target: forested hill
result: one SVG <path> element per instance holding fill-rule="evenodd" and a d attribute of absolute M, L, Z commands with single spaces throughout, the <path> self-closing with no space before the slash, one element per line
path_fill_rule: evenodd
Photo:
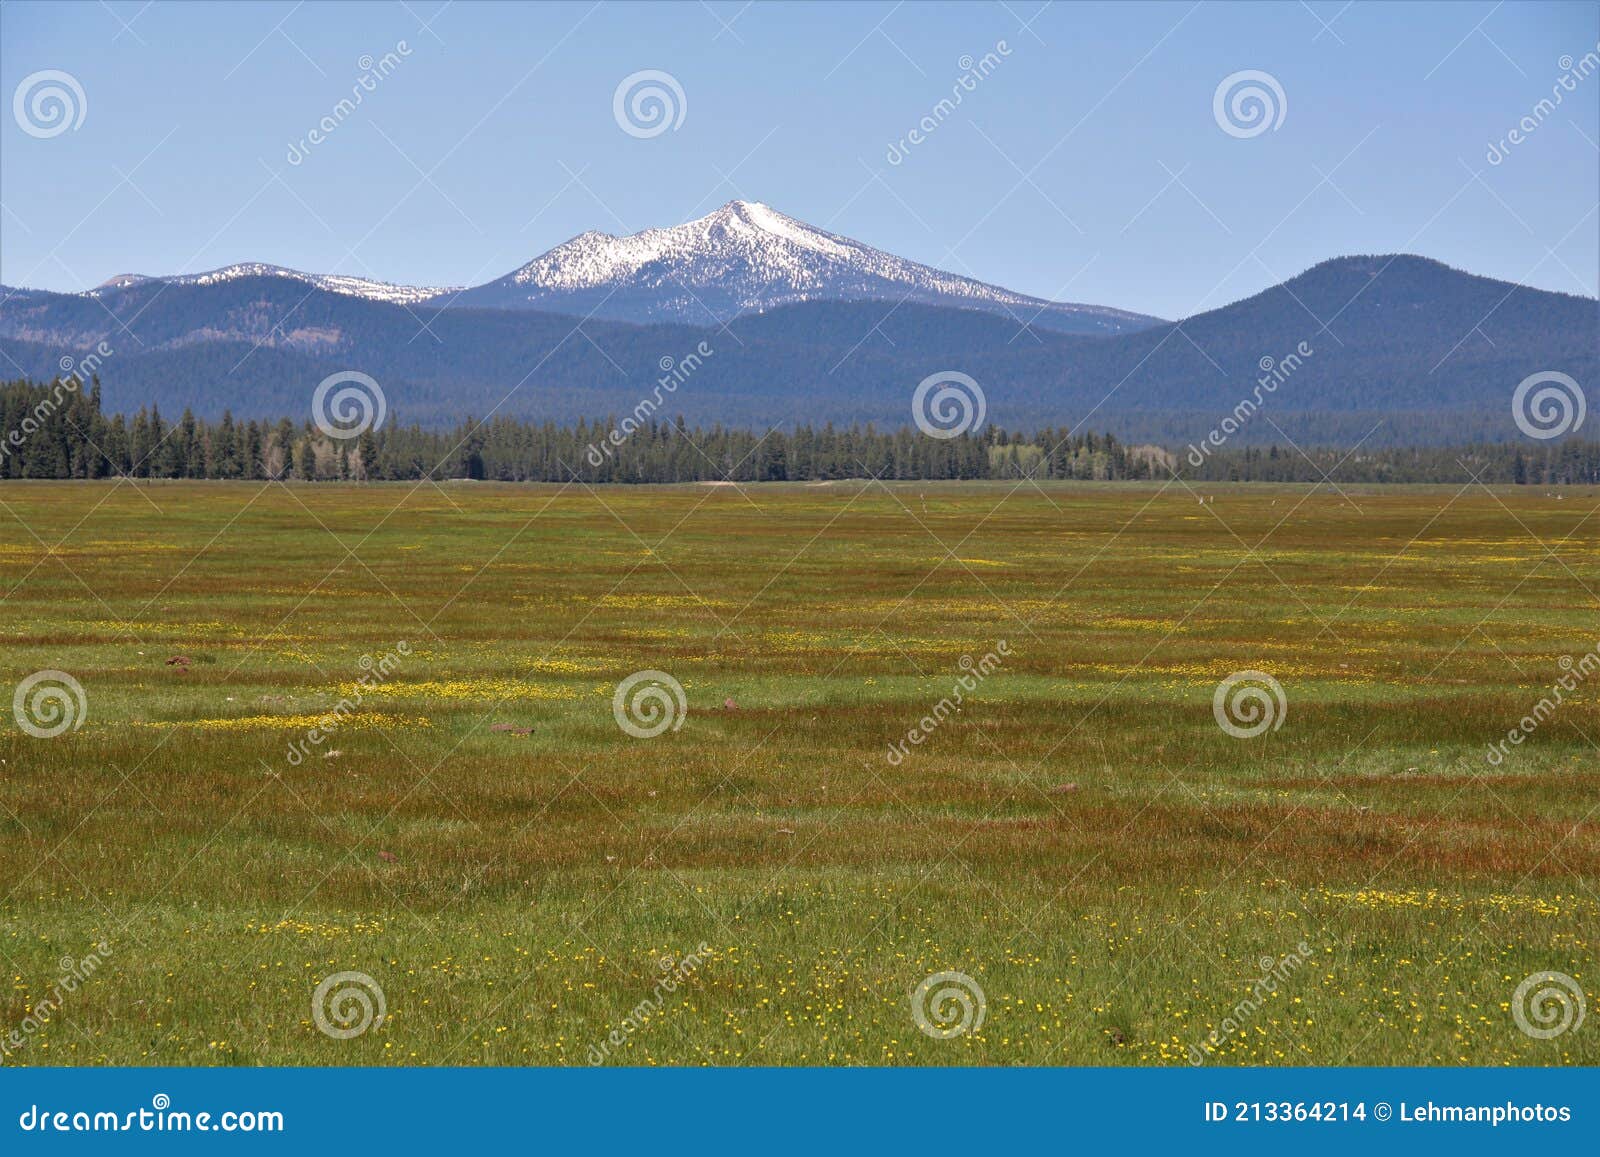
<path fill-rule="evenodd" d="M 333 438 L 310 423 L 198 419 L 187 410 L 171 423 L 156 409 L 141 409 L 131 418 L 103 413 L 99 383 L 82 390 L 72 381 L 37 385 L 21 381 L 0 385 L 0 421 L 10 433 L 0 440 L 0 479 L 87 479 L 106 478 L 318 481 L 469 480 L 627 483 L 817 481 L 863 478 L 939 480 L 1005 478 L 1096 480 L 1168 479 L 1320 482 L 1330 473 L 1339 482 L 1469 482 L 1563 485 L 1600 483 L 1600 442 L 1574 439 L 1523 444 L 1374 450 L 1223 448 L 1196 465 L 1178 448 L 1125 444 L 1114 436 L 1044 428 L 1027 437 L 992 426 L 951 438 L 933 438 L 906 426 L 887 432 L 868 426 L 801 425 L 789 431 L 690 427 L 680 421 L 649 422 L 627 433 L 611 420 L 562 426 L 497 418 L 481 426 L 470 419 L 447 431 L 381 425 L 352 438 Z"/>

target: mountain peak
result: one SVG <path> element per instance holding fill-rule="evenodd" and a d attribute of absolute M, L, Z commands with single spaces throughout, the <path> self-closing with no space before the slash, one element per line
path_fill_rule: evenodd
<path fill-rule="evenodd" d="M 731 199 L 714 212 L 713 216 L 728 215 L 737 215 L 747 217 L 760 212 L 772 212 L 771 208 L 762 202 Z"/>
<path fill-rule="evenodd" d="M 1391 293 L 1407 293 L 1418 299 L 1431 299 L 1445 285 L 1462 284 L 1462 279 L 1497 287 L 1505 294 L 1520 291 L 1534 292 L 1533 287 L 1497 278 L 1474 274 L 1436 259 L 1413 253 L 1347 255 L 1326 259 L 1284 283 L 1298 293 L 1306 293 L 1305 287 L 1339 280 L 1358 285 L 1365 283 L 1380 284 Z M 1582 300 L 1594 301 L 1581 295 L 1562 294 Z"/>
<path fill-rule="evenodd" d="M 738 315 L 816 300 L 910 302 L 1006 314 L 1019 323 L 1077 332 L 1114 333 L 1154 324 L 1155 319 L 1117 310 L 1045 301 L 916 263 L 809 224 L 758 201 L 732 199 L 708 214 L 677 224 L 618 236 L 590 231 L 578 235 L 500 279 L 464 293 L 456 303 L 499 308 L 531 307 L 617 320 L 723 323 Z"/>
<path fill-rule="evenodd" d="M 200 273 L 158 277 L 135 274 L 124 274 L 111 278 L 89 292 L 94 297 L 153 282 L 184 286 L 209 286 L 250 278 L 278 278 L 296 281 L 334 293 L 402 304 L 415 303 L 453 293 L 451 288 L 405 286 L 342 274 L 311 274 L 268 263 L 243 262 Z"/>
<path fill-rule="evenodd" d="M 206 272 L 151 278 L 125 273 L 88 292 L 94 297 L 132 291 L 144 283 L 196 287 L 284 278 L 333 293 L 398 304 L 537 310 L 636 323 L 722 324 L 742 314 L 817 301 L 906 303 L 964 309 L 1003 316 L 1021 329 L 1027 326 L 1072 333 L 1113 334 L 1159 325 L 1159 319 L 1116 309 L 1051 301 L 1018 293 L 906 259 L 794 218 L 760 201 L 733 199 L 704 215 L 676 224 L 617 235 L 588 229 L 495 281 L 463 290 L 393 284 L 346 274 L 313 274 L 266 263 L 239 263 Z"/>
<path fill-rule="evenodd" d="M 780 212 L 761 202 L 734 199 L 729 201 L 702 220 L 731 221 L 750 226 L 765 231 L 780 234 L 787 228 L 810 229 L 801 222 Z"/>

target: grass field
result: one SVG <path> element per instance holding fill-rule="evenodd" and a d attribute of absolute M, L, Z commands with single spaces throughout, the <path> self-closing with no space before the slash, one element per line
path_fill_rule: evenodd
<path fill-rule="evenodd" d="M 1600 675 L 1578 686 L 1496 765 L 1485 755 L 1600 638 L 1600 491 L 1207 486 L 1205 504 L 1182 485 L 838 484 L 808 486 L 635 488 L 17 484 L 0 487 L 0 693 L 41 669 L 67 672 L 84 690 L 65 733 L 43 739 L 0 715 L 0 1043 L 14 1064 L 1190 1064 L 1600 1064 Z M 1587 989 L 1589 1021 L 1544 1039 L 1518 1029 L 1512 999 L 1523 978 L 1548 970 Z M 384 1016 L 347 1040 L 318 1030 L 313 990 L 337 972 L 362 972 L 382 991 Z M 1218 683 L 1248 669 L 1279 681 L 1273 728 L 1237 739 L 1213 715 Z M 676 725 L 649 739 L 626 733 L 613 707 L 619 682 L 644 669 L 675 678 L 687 704 L 655 700 Z M 936 972 L 958 972 L 973 1014 L 935 998 L 923 1032 L 913 1011 L 914 989 Z M 344 699 L 329 735 L 307 736 Z M 93 952 L 93 975 L 61 984 Z"/>

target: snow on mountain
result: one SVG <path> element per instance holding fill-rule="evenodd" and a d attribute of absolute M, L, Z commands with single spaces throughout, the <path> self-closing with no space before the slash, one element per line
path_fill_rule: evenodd
<path fill-rule="evenodd" d="M 816 300 L 911 302 L 987 311 L 1074 332 L 1116 333 L 1146 327 L 1157 319 L 1105 307 L 1051 302 L 1013 292 L 898 257 L 849 238 L 818 229 L 760 203 L 735 200 L 708 215 L 674 227 L 649 229 L 626 236 L 587 231 L 494 282 L 461 293 L 456 304 L 500 308 L 528 307 L 630 321 L 722 322 L 740 314 Z"/>
<path fill-rule="evenodd" d="M 123 273 L 87 293 L 100 298 L 154 282 L 190 286 L 208 286 L 251 277 L 280 277 L 339 294 L 394 304 L 535 310 L 632 322 L 723 323 L 739 315 L 812 301 L 914 303 L 984 311 L 1063 332 L 1105 334 L 1134 331 L 1159 323 L 1159 319 L 1107 307 L 1046 301 L 923 265 L 812 226 L 759 203 L 734 200 L 707 215 L 674 227 L 649 229 L 623 237 L 589 230 L 501 278 L 469 289 L 406 286 L 346 275 L 306 273 L 266 263 L 240 263 L 204 273 L 157 277 Z"/>
<path fill-rule="evenodd" d="M 178 285 L 212 285 L 248 277 L 280 277 L 298 281 L 330 292 L 397 304 L 408 305 L 455 293 L 452 288 L 414 287 L 337 274 L 312 274 L 264 263 L 238 263 L 204 273 L 163 277 L 152 277 L 136 274 L 125 274 L 112 278 L 88 293 L 92 296 L 98 296 L 154 281 Z"/>
<path fill-rule="evenodd" d="M 121 274 L 107 280 L 90 292 L 93 296 L 97 291 L 122 289 L 153 280 L 149 276 L 137 274 Z"/>

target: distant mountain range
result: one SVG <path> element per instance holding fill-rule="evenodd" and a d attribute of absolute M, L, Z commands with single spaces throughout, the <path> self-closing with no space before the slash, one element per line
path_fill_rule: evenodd
<path fill-rule="evenodd" d="M 1174 323 L 1112 309 L 1044 302 L 908 262 L 749 203 L 736 202 L 687 225 L 620 238 L 585 233 L 499 280 L 464 291 L 416 288 L 253 265 L 175 278 L 122 277 L 83 295 L 0 289 L 0 374 L 49 379 L 104 340 L 113 352 L 99 366 L 107 409 L 128 411 L 153 403 L 170 415 L 190 406 L 202 416 L 306 417 L 316 383 L 337 370 L 360 370 L 381 382 L 393 421 L 443 424 L 489 414 L 564 421 L 628 413 L 669 374 L 679 375 L 663 406 L 663 416 L 760 428 L 799 421 L 909 424 L 911 392 L 928 374 L 955 369 L 979 381 L 991 421 L 1008 427 L 1075 426 L 1177 445 L 1200 439 L 1273 375 L 1262 409 L 1234 436 L 1237 441 L 1388 445 L 1516 439 L 1510 395 L 1527 375 L 1556 369 L 1590 390 L 1600 381 L 1600 302 L 1477 277 L 1418 256 L 1339 257 L 1242 301 Z"/>
<path fill-rule="evenodd" d="M 608 320 L 716 325 L 740 315 L 808 301 L 877 301 L 946 306 L 998 313 L 1060 332 L 1112 334 L 1157 325 L 1161 319 L 1104 307 L 1046 301 L 918 264 L 793 219 L 763 204 L 735 200 L 705 216 L 671 228 L 648 229 L 625 237 L 586 231 L 499 279 L 471 288 L 414 287 L 343 275 L 313 274 L 262 263 L 240 263 L 204 273 L 158 277 L 135 274 L 117 275 L 87 294 L 103 300 L 139 284 L 210 285 L 252 277 L 275 277 L 366 300 L 447 308 L 531 309 Z"/>

